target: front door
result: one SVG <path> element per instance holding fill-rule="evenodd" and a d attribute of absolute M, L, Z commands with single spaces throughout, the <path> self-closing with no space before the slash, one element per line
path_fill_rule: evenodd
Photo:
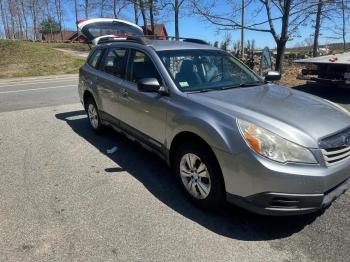
<path fill-rule="evenodd" d="M 157 78 L 160 83 L 162 83 L 162 79 L 153 62 L 145 53 L 132 49 L 129 57 L 127 79 L 123 81 L 123 89 L 121 92 L 121 120 L 126 126 L 137 130 L 138 135 L 143 135 L 150 143 L 159 147 L 164 143 L 165 137 L 165 132 L 166 110 L 168 98 L 165 96 L 157 92 L 151 93 L 142 92 L 138 90 L 137 85 L 138 80 L 145 78 Z"/>

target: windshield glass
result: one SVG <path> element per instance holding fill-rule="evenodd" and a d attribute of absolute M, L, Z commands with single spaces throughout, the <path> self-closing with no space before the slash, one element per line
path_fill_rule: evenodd
<path fill-rule="evenodd" d="M 184 92 L 188 92 L 204 90 L 207 91 L 224 89 L 247 85 L 257 85 L 262 83 L 260 79 L 243 64 L 225 52 L 216 50 L 171 50 L 167 51 L 159 51 L 158 53 L 162 61 L 171 75 L 179 89 Z"/>

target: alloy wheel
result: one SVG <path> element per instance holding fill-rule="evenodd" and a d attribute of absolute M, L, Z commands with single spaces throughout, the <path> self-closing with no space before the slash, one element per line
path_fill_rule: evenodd
<path fill-rule="evenodd" d="M 198 199 L 205 199 L 209 195 L 211 188 L 211 181 L 209 173 L 207 167 L 203 161 L 196 155 L 192 153 L 187 153 L 181 158 L 180 165 L 180 173 L 182 182 L 189 193 L 194 197 Z"/>
<path fill-rule="evenodd" d="M 94 105 L 90 103 L 88 107 L 88 116 L 91 124 L 94 129 L 97 129 L 98 128 L 99 122 L 97 110 L 95 106 Z"/>

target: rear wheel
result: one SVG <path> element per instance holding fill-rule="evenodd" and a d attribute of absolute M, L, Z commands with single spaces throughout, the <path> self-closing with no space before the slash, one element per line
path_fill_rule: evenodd
<path fill-rule="evenodd" d="M 174 166 L 175 171 L 181 186 L 190 200 L 199 206 L 205 209 L 217 209 L 224 201 L 225 190 L 220 167 L 213 153 L 205 146 L 201 145 L 184 145 L 179 148 L 176 155 Z"/>
<path fill-rule="evenodd" d="M 93 130 L 97 133 L 101 133 L 103 129 L 103 125 L 102 125 L 97 106 L 95 102 L 92 98 L 89 98 L 86 103 L 86 109 L 90 124 Z"/>

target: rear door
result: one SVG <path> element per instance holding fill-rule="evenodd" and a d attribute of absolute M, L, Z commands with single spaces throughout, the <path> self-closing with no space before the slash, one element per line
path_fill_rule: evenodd
<path fill-rule="evenodd" d="M 127 49 L 118 47 L 109 47 L 105 52 L 99 67 L 100 71 L 97 81 L 97 87 L 100 98 L 102 103 L 103 117 L 104 118 L 113 122 L 120 117 L 120 95 L 121 85 L 123 81 L 125 74 L 125 67 L 127 56 Z"/>

